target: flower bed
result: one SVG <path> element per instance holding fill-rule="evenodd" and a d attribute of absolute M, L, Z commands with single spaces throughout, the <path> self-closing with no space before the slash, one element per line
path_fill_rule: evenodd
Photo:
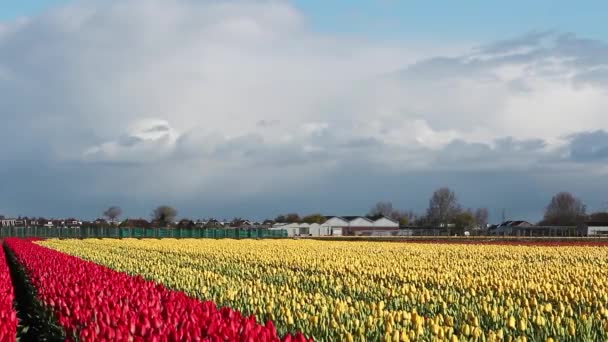
<path fill-rule="evenodd" d="M 604 247 L 562 247 L 456 244 L 440 244 L 295 240 L 113 239 L 47 240 L 39 244 L 104 265 L 119 271 L 141 275 L 203 299 L 234 308 L 244 313 L 254 313 L 260 320 L 271 319 L 279 332 L 300 331 L 318 341 L 446 341 L 608 341 L 608 250 Z"/>
<path fill-rule="evenodd" d="M 14 341 L 16 337 L 17 321 L 16 313 L 13 307 L 14 293 L 9 270 L 6 260 L 4 252 L 0 250 L 0 341 Z"/>
<path fill-rule="evenodd" d="M 47 308 L 53 312 L 60 326 L 64 328 L 68 339 L 86 341 L 124 341 L 128 340 L 139 341 L 280 341 L 272 322 L 268 322 L 264 325 L 258 324 L 253 317 L 243 317 L 240 313 L 229 308 L 217 308 L 212 301 L 200 301 L 181 292 L 168 290 L 162 285 L 115 271 L 105 267 L 37 245 L 29 241 L 16 239 L 7 239 L 6 243 L 24 269 L 36 291 L 38 300 Z M 300 341 L 306 340 L 300 333 L 294 336 L 285 336 L 283 340 Z"/>

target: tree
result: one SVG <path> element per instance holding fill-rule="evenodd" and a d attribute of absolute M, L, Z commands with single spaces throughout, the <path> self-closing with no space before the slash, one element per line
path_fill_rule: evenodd
<path fill-rule="evenodd" d="M 116 206 L 110 206 L 105 212 L 104 210 L 103 216 L 108 218 L 111 223 L 115 224 L 118 217 L 122 214 L 122 210 L 120 207 Z"/>
<path fill-rule="evenodd" d="M 469 229 L 474 227 L 476 222 L 475 221 L 475 217 L 472 211 L 471 210 L 467 210 L 459 213 L 454 216 L 453 221 L 454 225 L 455 223 L 456 228 L 463 229 Z"/>
<path fill-rule="evenodd" d="M 195 222 L 189 219 L 185 218 L 183 219 L 181 219 L 177 225 L 178 228 L 182 228 L 191 229 L 195 227 Z"/>
<path fill-rule="evenodd" d="M 301 221 L 301 220 L 298 214 L 296 213 L 290 213 L 285 216 L 285 222 L 288 223 L 297 223 Z"/>
<path fill-rule="evenodd" d="M 370 210 L 367 217 L 371 219 L 377 219 L 381 217 L 387 217 L 392 219 L 400 223 L 400 225 L 407 225 L 415 221 L 415 214 L 411 211 L 402 212 L 394 208 L 392 203 L 387 201 L 387 202 L 380 201 L 375 204 Z"/>
<path fill-rule="evenodd" d="M 370 210 L 368 216 L 373 217 L 382 217 L 380 216 L 391 217 L 397 211 L 393 209 L 393 204 L 390 202 L 384 202 L 380 201 L 375 204 Z"/>
<path fill-rule="evenodd" d="M 543 225 L 568 226 L 574 226 L 584 221 L 586 217 L 586 207 L 580 200 L 568 192 L 561 192 L 552 197 L 552 198 L 546 209 L 543 220 L 538 224 Z"/>
<path fill-rule="evenodd" d="M 474 215 L 475 223 L 478 228 L 482 228 L 482 229 L 487 227 L 488 221 L 489 213 L 487 208 L 479 208 L 475 211 Z"/>
<path fill-rule="evenodd" d="M 317 213 L 318 214 L 314 214 L 308 215 L 302 218 L 302 221 L 306 223 L 311 224 L 315 223 L 320 224 L 324 222 L 326 220 L 325 219 L 321 214 Z"/>
<path fill-rule="evenodd" d="M 274 221 L 277 223 L 284 223 L 286 222 L 286 218 L 284 214 L 283 216 L 282 214 L 276 217 Z"/>
<path fill-rule="evenodd" d="M 448 224 L 461 212 L 461 208 L 456 197 L 455 193 L 446 187 L 442 187 L 434 192 L 429 202 L 429 206 L 427 210 L 427 222 L 434 225 Z"/>
<path fill-rule="evenodd" d="M 418 218 L 416 214 L 411 210 L 402 213 L 401 216 L 400 220 L 400 224 L 404 226 L 409 225 L 415 225 Z"/>
<path fill-rule="evenodd" d="M 597 212 L 590 214 L 588 219 L 592 222 L 608 222 L 608 212 Z"/>
<path fill-rule="evenodd" d="M 163 227 L 165 227 L 172 223 L 175 218 L 178 212 L 173 208 L 167 205 L 163 205 L 158 207 L 153 211 L 152 216 L 154 220 Z"/>

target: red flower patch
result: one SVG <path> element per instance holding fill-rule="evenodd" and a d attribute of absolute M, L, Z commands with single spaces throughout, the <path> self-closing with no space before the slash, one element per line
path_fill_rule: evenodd
<path fill-rule="evenodd" d="M 7 239 L 6 243 L 14 253 L 18 261 L 25 269 L 31 283 L 37 291 L 38 300 L 53 312 L 58 322 L 65 330 L 69 340 L 95 341 L 281 341 L 271 321 L 263 325 L 257 323 L 253 317 L 243 317 L 240 313 L 229 308 L 217 308 L 212 301 L 200 301 L 181 292 L 169 290 L 162 285 L 123 273 L 34 244 L 30 241 L 15 239 Z M 300 342 L 308 341 L 302 334 L 284 336 L 283 340 Z"/>
<path fill-rule="evenodd" d="M 9 269 L 4 252 L 0 250 L 0 342 L 15 341 L 16 337 L 17 323 L 18 323 L 16 313 L 13 307 L 14 292 Z"/>

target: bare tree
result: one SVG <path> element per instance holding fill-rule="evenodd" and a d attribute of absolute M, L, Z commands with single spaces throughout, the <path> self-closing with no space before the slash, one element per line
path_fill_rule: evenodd
<path fill-rule="evenodd" d="M 546 225 L 567 226 L 573 226 L 585 220 L 586 216 L 586 208 L 582 201 L 575 197 L 570 192 L 561 192 L 552 197 L 552 198 L 546 209 L 544 217 L 540 224 Z"/>
<path fill-rule="evenodd" d="M 177 212 L 173 207 L 165 205 L 157 207 L 152 214 L 153 220 L 157 221 L 161 226 L 165 227 L 172 223 L 176 216 Z"/>
<path fill-rule="evenodd" d="M 388 201 L 386 202 L 380 201 L 375 204 L 370 210 L 367 216 L 371 218 L 387 217 L 399 222 L 404 225 L 406 225 L 413 221 L 411 216 L 412 212 L 402 212 L 394 208 L 392 202 Z"/>
<path fill-rule="evenodd" d="M 387 202 L 380 201 L 375 204 L 370 210 L 368 215 L 371 216 L 379 216 L 392 217 L 392 216 L 395 212 L 395 210 L 392 203 L 387 201 Z"/>
<path fill-rule="evenodd" d="M 418 218 L 416 214 L 412 210 L 408 210 L 400 213 L 400 217 L 401 216 L 399 220 L 401 225 L 415 225 L 416 222 Z"/>
<path fill-rule="evenodd" d="M 489 213 L 487 208 L 479 208 L 475 211 L 474 215 L 476 226 L 480 228 L 486 228 L 488 221 Z"/>
<path fill-rule="evenodd" d="M 459 204 L 455 193 L 446 187 L 442 187 L 434 192 L 429 202 L 429 206 L 427 210 L 427 219 L 428 223 L 436 225 L 444 224 L 448 224 L 461 212 L 461 208 Z"/>
<path fill-rule="evenodd" d="M 109 221 L 113 224 L 115 224 L 118 217 L 122 214 L 122 210 L 120 207 L 116 206 L 110 206 L 105 212 L 104 210 L 103 216 L 108 218 Z"/>

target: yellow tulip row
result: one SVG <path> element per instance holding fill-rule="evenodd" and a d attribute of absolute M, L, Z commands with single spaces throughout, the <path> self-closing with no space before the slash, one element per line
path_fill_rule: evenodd
<path fill-rule="evenodd" d="M 388 341 L 432 340 L 441 341 L 507 341 L 586 340 L 603 341 L 608 339 L 608 247 L 544 247 L 528 246 L 404 244 L 385 242 L 355 242 L 288 240 L 122 239 L 46 240 L 39 244 L 132 274 L 138 274 L 194 296 L 256 316 L 260 320 L 273 319 L 280 333 L 299 331 L 320 341 L 338 340 L 357 341 L 383 340 Z"/>

